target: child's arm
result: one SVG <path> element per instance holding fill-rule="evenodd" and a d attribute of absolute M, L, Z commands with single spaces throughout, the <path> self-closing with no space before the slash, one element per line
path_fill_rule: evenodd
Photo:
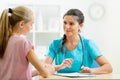
<path fill-rule="evenodd" d="M 27 58 L 31 63 L 37 70 L 39 72 L 42 77 L 48 77 L 51 74 L 51 71 L 53 73 L 55 70 L 54 70 L 54 67 L 52 67 L 52 65 L 51 66 L 49 66 L 49 68 L 45 64 L 42 64 L 40 62 L 36 55 L 35 55 L 34 51 L 31 49 L 27 55 Z M 35 74 L 36 74 L 36 71 Z M 53 72 L 52 71 L 53 71 Z"/>

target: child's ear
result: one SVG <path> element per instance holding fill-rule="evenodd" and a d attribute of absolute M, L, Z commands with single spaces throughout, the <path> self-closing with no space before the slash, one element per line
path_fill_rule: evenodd
<path fill-rule="evenodd" d="M 23 28 L 25 23 L 23 22 L 25 21 L 20 21 L 19 24 L 20 28 Z"/>

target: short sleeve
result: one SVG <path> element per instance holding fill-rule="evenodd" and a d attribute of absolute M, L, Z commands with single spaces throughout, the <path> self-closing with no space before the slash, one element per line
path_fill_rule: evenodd
<path fill-rule="evenodd" d="M 25 40 L 24 45 L 25 57 L 31 49 L 34 49 L 34 47 L 29 40 Z"/>
<path fill-rule="evenodd" d="M 48 56 L 52 58 L 53 60 L 55 57 L 55 52 L 54 48 L 55 50 L 54 42 L 53 40 L 49 46 L 49 48 L 46 54 L 44 55 L 47 56 Z"/>
<path fill-rule="evenodd" d="M 93 59 L 96 59 L 97 57 L 102 55 L 100 50 L 96 44 L 91 40 L 90 39 L 87 43 L 88 48 L 87 46 L 88 50 L 88 52 Z"/>

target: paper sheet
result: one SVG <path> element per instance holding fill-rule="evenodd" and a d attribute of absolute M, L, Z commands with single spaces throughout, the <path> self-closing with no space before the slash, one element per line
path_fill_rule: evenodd
<path fill-rule="evenodd" d="M 76 72 L 74 73 L 56 73 L 55 75 L 68 77 L 95 77 L 96 75 L 95 74 L 85 73 L 80 73 Z"/>

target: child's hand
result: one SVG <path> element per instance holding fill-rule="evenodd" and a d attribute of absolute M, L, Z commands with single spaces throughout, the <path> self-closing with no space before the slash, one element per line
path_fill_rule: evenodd
<path fill-rule="evenodd" d="M 55 69 L 53 65 L 51 64 L 45 64 L 45 68 L 49 71 L 50 74 L 54 74 L 55 73 Z"/>

